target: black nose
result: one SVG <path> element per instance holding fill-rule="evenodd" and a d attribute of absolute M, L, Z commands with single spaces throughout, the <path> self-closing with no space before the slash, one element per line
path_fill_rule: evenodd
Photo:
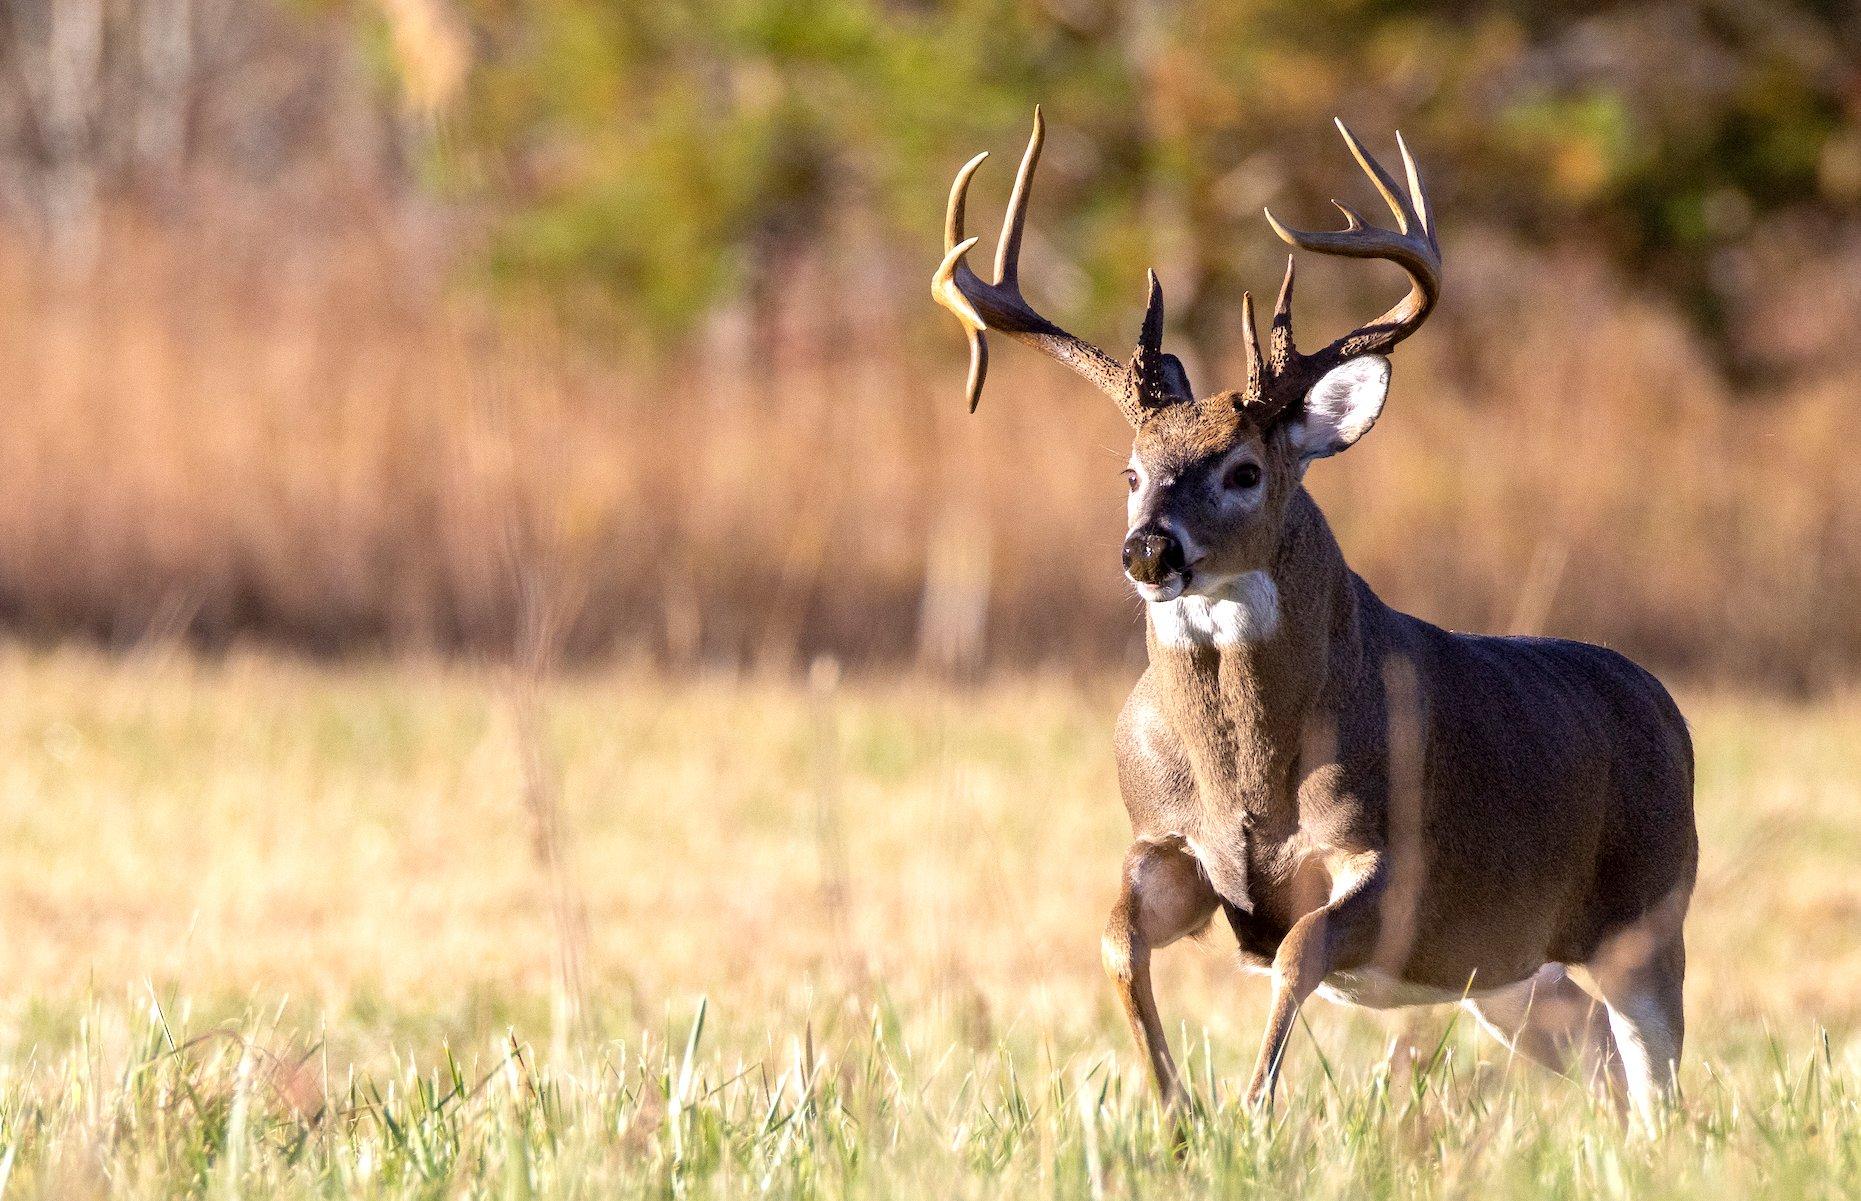
<path fill-rule="evenodd" d="M 1179 574 L 1186 568 L 1182 544 L 1167 532 L 1153 529 L 1141 529 L 1128 536 L 1123 545 L 1122 560 L 1127 575 L 1135 581 L 1148 584 L 1160 584 L 1173 575 Z"/>

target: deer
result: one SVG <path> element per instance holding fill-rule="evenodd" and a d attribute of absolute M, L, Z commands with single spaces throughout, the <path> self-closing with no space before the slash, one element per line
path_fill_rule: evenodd
<path fill-rule="evenodd" d="M 1196 397 L 1181 359 L 1162 350 L 1164 302 L 1154 269 L 1134 356 L 1124 363 L 1038 314 L 1021 293 L 1018 262 L 1045 125 L 1038 108 L 998 239 L 992 283 L 968 267 L 967 188 L 987 152 L 961 167 L 950 192 L 933 297 L 963 325 L 970 353 L 966 400 L 974 413 L 987 375 L 987 332 L 999 332 L 1056 360 L 1109 394 L 1133 429 L 1121 569 L 1143 603 L 1148 663 L 1119 715 L 1114 737 L 1117 778 L 1133 833 L 1102 944 L 1103 964 L 1163 1103 L 1180 1116 L 1193 1106 L 1166 1039 L 1152 987 L 1152 953 L 1227 919 L 1245 968 L 1271 975 L 1269 1013 L 1244 1101 L 1257 1112 L 1270 1109 L 1292 1027 L 1309 995 L 1374 1008 L 1459 1003 L 1512 1053 L 1605 1089 L 1626 1121 L 1653 1130 L 1674 1098 L 1683 1038 L 1684 922 L 1697 870 L 1692 739 L 1680 709 L 1656 677 L 1614 650 L 1565 639 L 1452 632 L 1387 606 L 1351 567 L 1303 479 L 1313 463 L 1349 449 L 1379 420 L 1391 380 L 1390 350 L 1418 330 L 1440 299 L 1442 264 L 1436 227 L 1415 162 L 1398 132 L 1406 189 L 1337 121 L 1347 148 L 1394 215 L 1395 229 L 1377 226 L 1335 199 L 1346 228 L 1313 233 L 1266 221 L 1293 250 L 1386 262 L 1406 273 L 1409 291 L 1383 315 L 1309 354 L 1297 349 L 1291 330 L 1295 255 L 1290 255 L 1266 339 L 1258 338 L 1251 293 L 1238 306 L 1245 386 Z"/>

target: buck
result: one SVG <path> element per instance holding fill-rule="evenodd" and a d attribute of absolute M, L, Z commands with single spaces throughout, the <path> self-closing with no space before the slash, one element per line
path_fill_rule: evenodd
<path fill-rule="evenodd" d="M 1343 203 L 1344 230 L 1306 233 L 1266 219 L 1294 249 L 1394 263 L 1408 275 L 1409 292 L 1382 316 L 1308 355 L 1294 347 L 1291 256 L 1263 347 L 1247 295 L 1238 324 L 1248 364 L 1245 388 L 1196 398 L 1180 360 L 1162 351 L 1163 301 L 1154 270 L 1136 351 L 1127 365 L 1040 316 L 1021 295 L 1017 265 L 1044 128 L 1038 109 L 997 246 L 993 283 L 968 268 L 963 208 L 980 154 L 955 176 L 933 294 L 965 327 L 971 352 L 966 398 L 974 412 L 988 368 L 985 331 L 1001 332 L 1052 357 L 1108 392 L 1135 430 L 1122 567 L 1146 608 L 1149 664 L 1122 710 L 1115 735 L 1119 783 L 1134 835 L 1102 946 L 1105 965 L 1162 1097 L 1175 1109 L 1188 1103 L 1152 993 L 1151 953 L 1226 917 L 1247 967 L 1271 972 L 1270 1012 L 1246 1100 L 1270 1106 L 1294 1018 L 1311 993 L 1372 1007 L 1461 1002 L 1507 1047 L 1558 1072 L 1586 1071 L 1650 1126 L 1673 1088 L 1682 1045 L 1683 921 L 1696 873 L 1692 748 L 1684 718 L 1657 679 L 1618 653 L 1576 641 L 1454 633 L 1389 608 L 1348 565 L 1302 478 L 1312 463 L 1351 447 L 1379 418 L 1390 382 L 1389 350 L 1420 328 L 1441 292 L 1437 232 L 1415 164 L 1398 134 L 1407 191 L 1338 123 L 1348 148 L 1392 210 L 1397 229 L 1375 227 Z M 1579 964 L 1602 1005 L 1568 970 Z"/>

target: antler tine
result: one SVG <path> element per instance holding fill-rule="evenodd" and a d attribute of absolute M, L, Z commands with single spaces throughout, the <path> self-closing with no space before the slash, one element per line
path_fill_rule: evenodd
<path fill-rule="evenodd" d="M 1398 147 L 1403 160 L 1409 196 L 1423 233 L 1432 245 L 1436 245 L 1432 213 L 1427 200 L 1418 168 L 1399 130 L 1395 134 Z"/>
<path fill-rule="evenodd" d="M 1371 223 L 1352 207 L 1334 199 L 1330 203 L 1342 213 L 1347 223 L 1347 232 L 1372 227 Z"/>
<path fill-rule="evenodd" d="M 1160 282 L 1154 269 L 1147 272 L 1147 294 L 1145 311 L 1137 345 L 1128 369 L 1136 397 L 1162 400 L 1172 395 L 1171 358 L 1161 348 L 1164 319 L 1164 306 Z"/>
<path fill-rule="evenodd" d="M 1292 330 L 1292 307 L 1294 284 L 1295 256 L 1288 254 L 1286 269 L 1276 303 L 1271 329 L 1268 355 L 1270 368 L 1276 373 L 1284 373 L 1294 353 Z"/>
<path fill-rule="evenodd" d="M 971 179 L 981 165 L 989 156 L 989 151 L 983 151 L 971 158 L 958 172 L 953 183 L 947 207 L 945 227 L 945 248 L 946 254 L 955 249 L 965 236 L 965 217 L 967 189 Z"/>
<path fill-rule="evenodd" d="M 1160 358 L 1162 334 L 1165 317 L 1163 297 L 1159 277 L 1154 269 L 1148 269 L 1145 311 L 1141 325 L 1134 361 L 1144 363 L 1147 369 Z"/>
<path fill-rule="evenodd" d="M 1392 231 L 1370 224 L 1347 205 L 1333 201 L 1346 218 L 1346 229 L 1324 233 L 1286 228 L 1269 210 L 1265 215 L 1276 234 L 1292 246 L 1314 252 L 1348 257 L 1385 259 L 1403 268 L 1410 278 L 1410 290 L 1406 296 L 1376 320 L 1351 332 L 1317 353 L 1302 359 L 1312 371 L 1322 371 L 1354 355 L 1386 351 L 1415 331 L 1431 311 L 1439 291 L 1441 266 L 1433 221 L 1413 158 L 1398 137 L 1410 187 L 1407 195 L 1390 175 L 1361 145 L 1341 119 L 1338 128 L 1352 154 L 1386 201 L 1400 228 Z M 1287 297 L 1288 356 L 1299 358 L 1290 348 L 1290 313 Z"/>
<path fill-rule="evenodd" d="M 933 277 L 932 290 L 934 298 L 956 316 L 964 329 L 971 353 L 965 393 L 968 409 L 974 413 L 987 372 L 988 354 L 984 332 L 987 324 L 955 281 L 955 274 L 960 267 L 967 274 L 964 255 L 979 239 L 965 236 L 966 193 L 971 179 L 989 153 L 985 151 L 975 156 L 960 169 L 953 183 L 946 212 L 945 233 L 945 255 Z"/>
<path fill-rule="evenodd" d="M 1341 118 L 1334 118 L 1334 123 L 1356 161 L 1371 179 L 1396 218 L 1400 233 L 1409 234 L 1417 222 L 1409 201 L 1395 181 L 1376 159 L 1367 152 Z"/>
<path fill-rule="evenodd" d="M 996 285 L 1018 290 L 1018 259 L 1024 233 L 1026 213 L 1031 193 L 1032 180 L 1044 142 L 1044 119 L 1039 105 L 1035 109 L 1032 131 L 1018 170 L 998 242 L 994 268 Z"/>
<path fill-rule="evenodd" d="M 1149 409 L 1189 397 L 1189 388 L 1179 362 L 1161 351 L 1162 314 L 1160 290 L 1152 274 L 1150 299 L 1143 335 L 1130 366 L 1118 363 L 1102 350 L 1045 319 L 1027 303 L 1020 290 L 1018 264 L 1032 182 L 1044 138 L 1044 119 L 1037 107 L 1028 146 L 1023 155 L 998 242 L 993 283 L 981 280 L 967 264 L 966 254 L 978 239 L 965 237 L 964 223 L 967 187 L 987 153 L 972 158 L 955 176 L 946 213 L 944 257 L 932 279 L 932 296 L 958 319 L 968 337 L 971 359 L 965 399 L 974 412 L 988 370 L 986 332 L 992 329 L 1008 334 L 1062 363 L 1112 396 L 1131 423 L 1139 424 Z"/>
<path fill-rule="evenodd" d="M 1241 331 L 1247 371 L 1246 394 L 1251 397 L 1258 397 L 1266 381 L 1266 370 L 1257 334 L 1253 301 L 1250 292 L 1243 292 L 1241 308 Z"/>

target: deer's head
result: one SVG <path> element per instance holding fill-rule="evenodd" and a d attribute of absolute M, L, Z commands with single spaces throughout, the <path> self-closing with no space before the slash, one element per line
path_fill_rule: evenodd
<path fill-rule="evenodd" d="M 997 248 L 994 283 L 985 282 L 967 266 L 965 254 L 977 239 L 963 236 L 966 187 L 986 153 L 966 163 L 953 184 L 946 221 L 946 254 L 933 280 L 933 295 L 963 323 L 972 352 L 966 397 L 973 412 L 987 372 L 987 330 L 998 330 L 1058 360 L 1110 394 L 1136 432 L 1126 476 L 1131 492 L 1122 561 L 1127 575 L 1145 600 L 1166 601 L 1186 594 L 1219 595 L 1237 579 L 1271 564 L 1283 534 L 1288 507 L 1310 462 L 1346 449 L 1371 427 L 1381 410 L 1391 373 L 1385 353 L 1422 324 L 1438 296 L 1441 266 L 1434 225 L 1414 162 L 1397 135 L 1409 186 L 1405 192 L 1339 122 L 1344 140 L 1394 212 L 1398 230 L 1379 229 L 1335 200 L 1348 225 L 1341 231 L 1320 233 L 1291 230 L 1266 214 L 1277 235 L 1295 247 L 1320 253 L 1392 261 L 1411 277 L 1409 294 L 1382 316 L 1309 355 L 1295 349 L 1291 327 L 1293 265 L 1290 257 L 1265 345 L 1257 336 L 1251 296 L 1244 297 L 1240 322 L 1249 365 L 1245 387 L 1196 398 L 1181 362 L 1161 350 L 1163 303 L 1156 274 L 1150 273 L 1148 302 L 1136 352 L 1126 364 L 1039 316 L 1020 294 L 1018 260 L 1031 184 L 1045 132 L 1038 108 Z"/>

